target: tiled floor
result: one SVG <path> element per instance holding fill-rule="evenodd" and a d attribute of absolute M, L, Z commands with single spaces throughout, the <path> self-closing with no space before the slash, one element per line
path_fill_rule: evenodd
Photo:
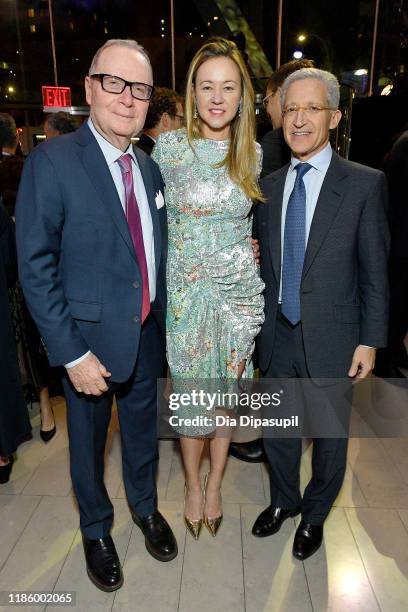
<path fill-rule="evenodd" d="M 140 531 L 131 521 L 126 503 L 121 475 L 120 442 L 116 419 L 112 420 L 106 459 L 106 484 L 115 507 L 114 539 L 124 567 L 125 585 L 114 594 L 104 594 L 92 585 L 86 575 L 78 524 L 78 514 L 68 472 L 68 457 L 64 401 L 55 399 L 58 434 L 48 445 L 42 444 L 35 426 L 33 440 L 21 446 L 10 483 L 0 486 L 0 590 L 76 591 L 76 610 L 83 612 L 103 611 L 172 612 L 242 612 L 280 611 L 284 612 L 361 610 L 367 612 L 378 610 L 393 612 L 407 611 L 408 604 L 408 440 L 351 439 L 349 447 L 349 459 L 344 486 L 326 523 L 324 545 L 317 554 L 304 563 L 296 562 L 290 553 L 297 519 L 287 521 L 276 536 L 259 540 L 249 533 L 257 515 L 268 503 L 268 479 L 264 466 L 240 463 L 230 457 L 223 486 L 224 524 L 215 540 L 205 531 L 197 543 L 185 532 L 182 519 L 183 474 L 176 442 L 160 441 L 160 469 L 158 481 L 160 508 L 172 525 L 179 543 L 179 556 L 170 563 L 158 563 L 146 552 Z M 301 476 L 303 487 L 310 477 L 310 451 L 309 447 L 303 455 Z M 42 610 L 42 606 L 19 610 Z"/>

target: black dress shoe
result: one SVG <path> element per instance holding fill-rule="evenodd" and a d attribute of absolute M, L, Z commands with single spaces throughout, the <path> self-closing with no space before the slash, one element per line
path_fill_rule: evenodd
<path fill-rule="evenodd" d="M 312 525 L 302 520 L 299 525 L 296 531 L 293 546 L 293 556 L 299 560 L 305 560 L 316 552 L 322 543 L 323 535 L 323 525 Z"/>
<path fill-rule="evenodd" d="M 83 543 L 87 567 L 87 572 L 90 579 L 96 587 L 106 592 L 110 592 L 119 589 L 123 583 L 123 576 L 120 562 L 111 535 L 97 540 L 88 539 L 83 535 Z"/>
<path fill-rule="evenodd" d="M 273 506 L 269 506 L 259 515 L 254 524 L 252 530 L 252 534 L 257 537 L 264 537 L 272 535 L 279 531 L 284 521 L 288 518 L 296 516 L 300 513 L 300 508 L 290 509 L 286 509 Z"/>
<path fill-rule="evenodd" d="M 231 443 L 229 449 L 229 454 L 238 459 L 246 462 L 255 463 L 267 462 L 268 460 L 263 446 L 263 442 L 262 438 L 245 443 Z"/>
<path fill-rule="evenodd" d="M 12 455 L 9 457 L 9 461 L 6 465 L 0 466 L 0 484 L 6 484 L 9 480 L 11 472 L 14 459 Z"/>
<path fill-rule="evenodd" d="M 173 533 L 168 523 L 157 509 L 155 512 L 145 517 L 140 517 L 132 511 L 132 517 L 134 522 L 141 530 L 145 537 L 145 544 L 148 551 L 154 558 L 160 561 L 170 561 L 176 557 L 178 553 L 177 543 Z"/>

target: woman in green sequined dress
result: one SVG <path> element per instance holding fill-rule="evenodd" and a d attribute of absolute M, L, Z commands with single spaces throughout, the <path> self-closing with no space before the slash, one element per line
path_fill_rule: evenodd
<path fill-rule="evenodd" d="M 186 96 L 186 128 L 160 135 L 152 156 L 158 163 L 166 185 L 165 192 L 169 226 L 167 344 L 168 360 L 174 392 L 186 390 L 185 384 L 204 379 L 218 381 L 235 380 L 252 374 L 251 357 L 255 338 L 263 321 L 263 283 L 257 273 L 251 242 L 252 221 L 250 214 L 253 199 L 261 198 L 257 182 L 261 159 L 260 147 L 255 142 L 254 96 L 248 73 L 235 43 L 218 38 L 203 46 L 196 54 L 189 69 Z M 194 537 L 198 538 L 203 521 L 214 536 L 222 518 L 220 489 L 228 451 L 230 435 L 226 434 L 210 437 L 210 469 L 204 494 L 200 483 L 199 466 L 205 438 L 214 431 L 214 426 L 205 424 L 183 425 L 183 419 L 208 414 L 204 408 L 191 405 L 178 408 L 177 416 L 186 480 L 185 518 L 187 526 Z"/>

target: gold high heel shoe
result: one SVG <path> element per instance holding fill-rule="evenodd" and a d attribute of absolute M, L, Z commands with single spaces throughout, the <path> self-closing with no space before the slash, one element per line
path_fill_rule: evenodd
<path fill-rule="evenodd" d="M 216 537 L 218 531 L 221 525 L 223 518 L 222 512 L 221 515 L 217 517 L 213 518 L 207 517 L 209 516 L 204 515 L 204 523 L 209 531 L 213 537 Z M 205 501 L 206 491 L 209 473 L 208 471 L 205 476 L 204 485 L 204 503 Z"/>
<path fill-rule="evenodd" d="M 198 540 L 202 529 L 203 522 L 203 518 L 193 520 L 188 518 L 184 512 L 184 521 L 187 529 L 195 540 Z M 184 491 L 184 504 L 186 499 L 187 491 L 187 486 L 185 482 Z"/>

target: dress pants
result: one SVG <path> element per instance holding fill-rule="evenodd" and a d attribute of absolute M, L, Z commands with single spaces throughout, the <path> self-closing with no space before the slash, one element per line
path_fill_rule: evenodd
<path fill-rule="evenodd" d="M 306 488 L 302 499 L 300 491 L 300 465 L 302 449 L 302 439 L 293 437 L 277 438 L 264 436 L 264 446 L 268 459 L 270 468 L 271 504 L 278 507 L 293 509 L 300 505 L 303 519 L 307 522 L 317 526 L 323 524 L 342 486 L 345 471 L 348 441 L 347 437 L 339 438 L 313 438 L 312 477 Z M 274 347 L 271 363 L 267 371 L 262 373 L 265 378 L 309 378 L 305 356 L 301 322 L 294 327 L 279 312 L 276 323 Z M 309 397 L 299 396 L 298 400 L 304 404 L 296 411 L 307 420 L 307 412 L 313 410 Z"/>
<path fill-rule="evenodd" d="M 156 475 L 158 460 L 157 435 L 157 378 L 163 377 L 165 364 L 165 345 L 154 318 L 151 313 L 142 326 L 137 360 L 131 377 L 124 383 L 109 382 L 109 390 L 101 396 L 87 396 L 76 392 L 66 375 L 63 382 L 66 400 L 70 455 L 71 477 L 80 512 L 80 524 L 82 532 L 88 539 L 98 539 L 109 535 L 113 520 L 113 506 L 108 496 L 104 482 L 104 455 L 113 397 L 115 393 L 119 416 L 122 450 L 123 477 L 128 504 L 141 517 L 151 514 L 157 507 Z"/>

